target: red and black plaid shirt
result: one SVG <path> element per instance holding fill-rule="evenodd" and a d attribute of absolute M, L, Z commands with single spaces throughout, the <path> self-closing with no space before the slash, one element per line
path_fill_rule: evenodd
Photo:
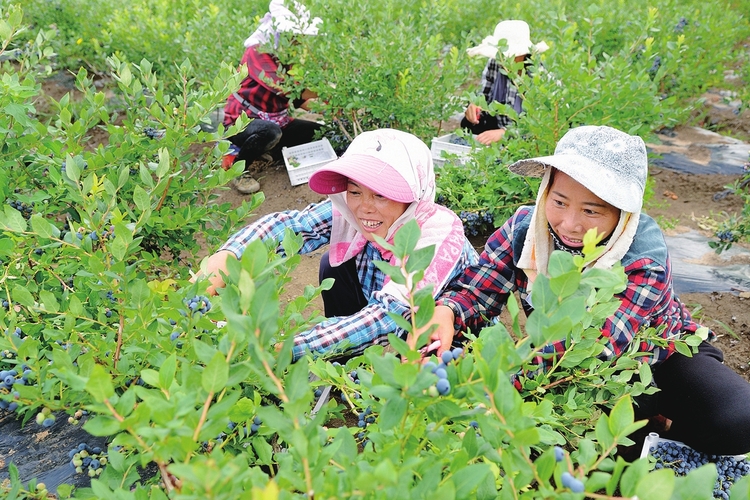
<path fill-rule="evenodd" d="M 248 69 L 248 75 L 241 84 L 237 94 L 259 110 L 270 113 L 276 113 L 289 108 L 289 100 L 282 92 L 277 84 L 282 80 L 282 76 L 278 74 L 280 63 L 274 55 L 258 51 L 259 46 L 255 45 L 246 49 L 241 61 L 241 65 L 246 65 Z M 224 109 L 224 125 L 227 127 L 232 125 L 243 111 L 252 118 L 258 118 L 231 94 Z"/>

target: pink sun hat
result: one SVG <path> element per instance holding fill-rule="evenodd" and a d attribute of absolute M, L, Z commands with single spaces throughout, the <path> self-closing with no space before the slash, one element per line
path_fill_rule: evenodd
<path fill-rule="evenodd" d="M 349 179 L 365 187 L 390 200 L 406 203 L 422 200 L 428 188 L 428 183 L 423 182 L 424 173 L 433 171 L 430 149 L 417 136 L 394 129 L 379 129 L 362 133 L 355 138 L 342 156 L 338 159 L 326 165 L 312 175 L 309 181 L 310 188 L 320 194 L 328 195 L 346 191 Z"/>

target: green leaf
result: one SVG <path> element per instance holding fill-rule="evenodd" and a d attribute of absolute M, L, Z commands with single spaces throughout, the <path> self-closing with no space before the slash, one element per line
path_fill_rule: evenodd
<path fill-rule="evenodd" d="M 152 387 L 159 387 L 159 372 L 153 369 L 141 369 L 140 376 L 144 382 L 148 385 Z"/>
<path fill-rule="evenodd" d="M 140 185 L 136 185 L 133 192 L 133 200 L 138 209 L 142 211 L 147 210 L 150 206 L 151 200 L 149 195 Z"/>
<path fill-rule="evenodd" d="M 125 239 L 117 235 L 113 242 L 109 243 L 107 247 L 117 261 L 122 261 L 126 255 L 127 249 L 127 244 L 125 241 Z"/>
<path fill-rule="evenodd" d="M 548 267 L 549 276 L 553 277 L 557 277 L 570 272 L 573 271 L 580 275 L 573 260 L 573 256 L 566 252 L 558 251 L 554 251 L 550 256 Z"/>
<path fill-rule="evenodd" d="M 65 175 L 72 181 L 77 183 L 80 179 L 81 169 L 76 158 L 74 158 L 68 155 L 65 161 Z"/>
<path fill-rule="evenodd" d="M 218 351 L 211 345 L 196 338 L 192 341 L 193 348 L 199 361 L 205 364 L 209 363 L 213 358 Z"/>
<path fill-rule="evenodd" d="M 382 410 L 379 418 L 380 428 L 385 431 L 389 430 L 399 425 L 406 412 L 408 403 L 407 401 L 399 396 L 387 401 Z"/>
<path fill-rule="evenodd" d="M 432 261 L 435 256 L 435 245 L 429 245 L 427 247 L 415 250 L 408 256 L 405 266 L 407 272 L 412 273 L 416 271 L 421 271 L 426 269 Z"/>
<path fill-rule="evenodd" d="M 411 220 L 398 229 L 394 237 L 394 245 L 396 249 L 395 255 L 400 259 L 413 253 L 421 235 L 421 231 L 417 222 L 415 219 L 411 219 Z"/>
<path fill-rule="evenodd" d="M 34 303 L 34 299 L 30 292 L 24 287 L 20 285 L 15 285 L 11 292 L 11 296 L 14 301 L 26 307 L 33 307 Z"/>
<path fill-rule="evenodd" d="M 174 380 L 177 366 L 176 354 L 173 354 L 163 361 L 162 365 L 159 370 L 159 387 L 166 390 L 171 386 Z"/>
<path fill-rule="evenodd" d="M 158 178 L 162 178 L 166 175 L 170 168 L 170 158 L 169 151 L 165 148 L 160 148 L 158 153 L 159 157 L 158 165 L 155 173 Z"/>
<path fill-rule="evenodd" d="M 202 386 L 207 392 L 216 393 L 223 389 L 227 384 L 229 368 L 224 355 L 220 352 L 216 352 L 212 359 L 203 371 L 201 380 Z"/>
<path fill-rule="evenodd" d="M 43 217 L 35 213 L 30 219 L 32 230 L 41 237 L 49 239 L 50 238 L 59 236 L 59 229 L 58 229 Z"/>
<path fill-rule="evenodd" d="M 80 300 L 77 296 L 73 295 L 70 298 L 68 305 L 68 310 L 71 314 L 75 316 L 79 316 L 79 317 L 83 315 L 83 306 Z"/>
<path fill-rule="evenodd" d="M 652 472 L 641 479 L 637 485 L 635 491 L 638 498 L 653 500 L 669 500 L 672 496 L 675 485 L 675 479 L 674 472 L 669 469 L 661 469 Z M 708 496 L 699 497 L 704 499 L 713 497 L 710 491 Z M 678 497 L 682 499 L 687 497 Z M 622 477 L 624 482 L 625 476 Z"/>
<path fill-rule="evenodd" d="M 89 375 L 89 379 L 85 388 L 87 392 L 89 392 L 96 402 L 101 403 L 114 396 L 114 388 L 109 374 L 102 365 L 96 364 Z"/>
<path fill-rule="evenodd" d="M 93 436 L 110 436 L 116 434 L 120 431 L 120 424 L 114 417 L 103 415 L 98 415 L 90 418 L 83 424 L 83 429 Z"/>
<path fill-rule="evenodd" d="M 649 386 L 651 383 L 653 378 L 653 374 L 651 368 L 651 366 L 647 363 L 640 363 L 638 371 L 640 380 L 645 386 Z"/>
<path fill-rule="evenodd" d="M 675 487 L 671 498 L 678 498 L 681 500 L 697 500 L 713 498 L 713 487 L 718 476 L 715 463 L 708 463 L 690 472 L 686 477 L 677 477 L 675 480 Z M 743 496 L 739 494 L 739 489 L 734 486 L 731 489 L 731 498 L 748 499 L 747 495 Z M 640 494 L 640 483 L 637 493 Z M 644 496 L 639 498 L 648 498 Z"/>
<path fill-rule="evenodd" d="M 565 298 L 568 297 L 577 291 L 581 280 L 581 274 L 576 270 L 574 270 L 557 276 L 550 279 L 550 287 L 553 292 L 561 298 Z"/>
<path fill-rule="evenodd" d="M 634 412 L 629 394 L 619 399 L 611 411 L 609 417 L 609 429 L 614 436 L 621 437 L 623 436 L 623 432 L 634 422 Z"/>
<path fill-rule="evenodd" d="M 6 205 L 3 209 L 3 216 L 0 220 L 0 226 L 4 229 L 13 232 L 21 233 L 26 231 L 27 227 L 27 223 L 22 214 L 10 206 Z"/>
<path fill-rule="evenodd" d="M 10 39 L 13 31 L 9 23 L 2 19 L 0 19 L 0 40 L 4 41 Z"/>
<path fill-rule="evenodd" d="M 487 475 L 492 473 L 489 465 L 484 463 L 476 463 L 463 468 L 454 473 L 451 479 L 455 486 L 456 494 L 456 498 L 473 498 L 473 492 L 485 479 Z"/>
<path fill-rule="evenodd" d="M 54 294 L 47 290 L 41 290 L 39 293 L 39 298 L 45 310 L 51 312 L 59 312 L 59 304 Z"/>
<path fill-rule="evenodd" d="M 636 494 L 636 490 L 642 480 L 649 472 L 650 466 L 648 460 L 636 460 L 632 465 L 625 470 L 620 481 L 620 492 L 622 497 L 631 497 Z M 660 469 L 670 476 L 672 482 L 674 478 L 673 471 L 670 469 Z M 650 498 L 648 497 L 639 497 L 642 498 Z"/>
<path fill-rule="evenodd" d="M 385 274 L 390 277 L 393 282 L 400 285 L 406 285 L 406 279 L 403 275 L 401 271 L 400 267 L 394 266 L 384 261 L 373 261 L 377 268 Z"/>

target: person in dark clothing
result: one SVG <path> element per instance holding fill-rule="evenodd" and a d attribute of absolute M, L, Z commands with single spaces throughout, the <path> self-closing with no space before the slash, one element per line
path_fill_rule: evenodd
<path fill-rule="evenodd" d="M 485 38 L 480 45 L 468 49 L 467 53 L 472 56 L 481 56 L 489 58 L 482 74 L 481 93 L 484 97 L 487 105 L 496 102 L 509 105 L 519 114 L 523 111 L 522 98 L 502 62 L 497 59 L 498 45 L 503 44 L 508 46 L 501 54 L 506 58 L 514 58 L 514 62 L 523 62 L 527 72 L 531 66 L 531 54 L 544 52 L 548 47 L 544 41 L 534 44 L 530 41 L 529 27 L 526 22 L 518 20 L 504 20 L 497 25 L 492 35 Z M 475 135 L 478 142 L 487 145 L 500 141 L 504 137 L 507 127 L 513 123 L 512 118 L 506 115 L 493 116 L 486 110 L 471 102 L 465 110 L 465 115 L 460 124 L 461 128 Z"/>
<path fill-rule="evenodd" d="M 248 72 L 239 89 L 228 97 L 224 110 L 224 127 L 230 127 L 243 113 L 253 119 L 243 131 L 228 138 L 231 144 L 229 152 L 223 160 L 224 169 L 239 161 L 245 161 L 246 170 L 254 161 L 264 158 L 269 160 L 280 157 L 281 148 L 295 146 L 312 141 L 316 132 L 322 126 L 316 122 L 292 118 L 289 114 L 290 103 L 296 108 L 308 110 L 309 101 L 318 97 L 315 93 L 305 88 L 299 98 L 291 101 L 281 88 L 281 83 L 288 69 L 282 65 L 276 55 L 268 50 L 277 45 L 280 33 L 289 33 L 299 35 L 316 35 L 321 18 L 310 19 L 310 14 L 304 6 L 293 0 L 286 0 L 293 4 L 292 10 L 286 7 L 283 0 L 272 0 L 269 6 L 269 11 L 261 21 L 260 25 L 244 43 L 246 49 L 241 61 L 241 66 L 245 66 Z M 249 194 L 259 190 L 261 186 L 247 169 L 244 175 L 234 181 L 234 186 L 240 193 Z"/>

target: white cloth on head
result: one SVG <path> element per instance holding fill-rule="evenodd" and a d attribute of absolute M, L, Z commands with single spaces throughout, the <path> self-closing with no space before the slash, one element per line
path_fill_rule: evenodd
<path fill-rule="evenodd" d="M 554 249 L 548 227 L 548 221 L 546 217 L 545 208 L 552 168 L 547 168 L 540 185 L 533 217 L 526 235 L 521 254 L 517 266 L 528 275 L 530 287 L 538 273 L 546 275 L 550 255 Z M 641 212 L 633 213 L 620 210 L 620 217 L 618 223 L 606 245 L 604 253 L 588 266 L 592 268 L 609 269 L 624 257 L 631 245 L 637 230 Z"/>
<path fill-rule="evenodd" d="M 303 5 L 295 0 L 291 0 L 293 4 L 294 12 L 284 5 L 285 0 L 272 0 L 269 5 L 269 10 L 261 20 L 260 24 L 256 30 L 245 40 L 244 45 L 246 48 L 254 45 L 265 44 L 272 40 L 276 43 L 278 34 L 282 32 L 289 32 L 306 35 L 317 35 L 318 31 L 318 24 L 322 23 L 322 19 L 318 17 L 312 18 L 308 9 Z"/>

